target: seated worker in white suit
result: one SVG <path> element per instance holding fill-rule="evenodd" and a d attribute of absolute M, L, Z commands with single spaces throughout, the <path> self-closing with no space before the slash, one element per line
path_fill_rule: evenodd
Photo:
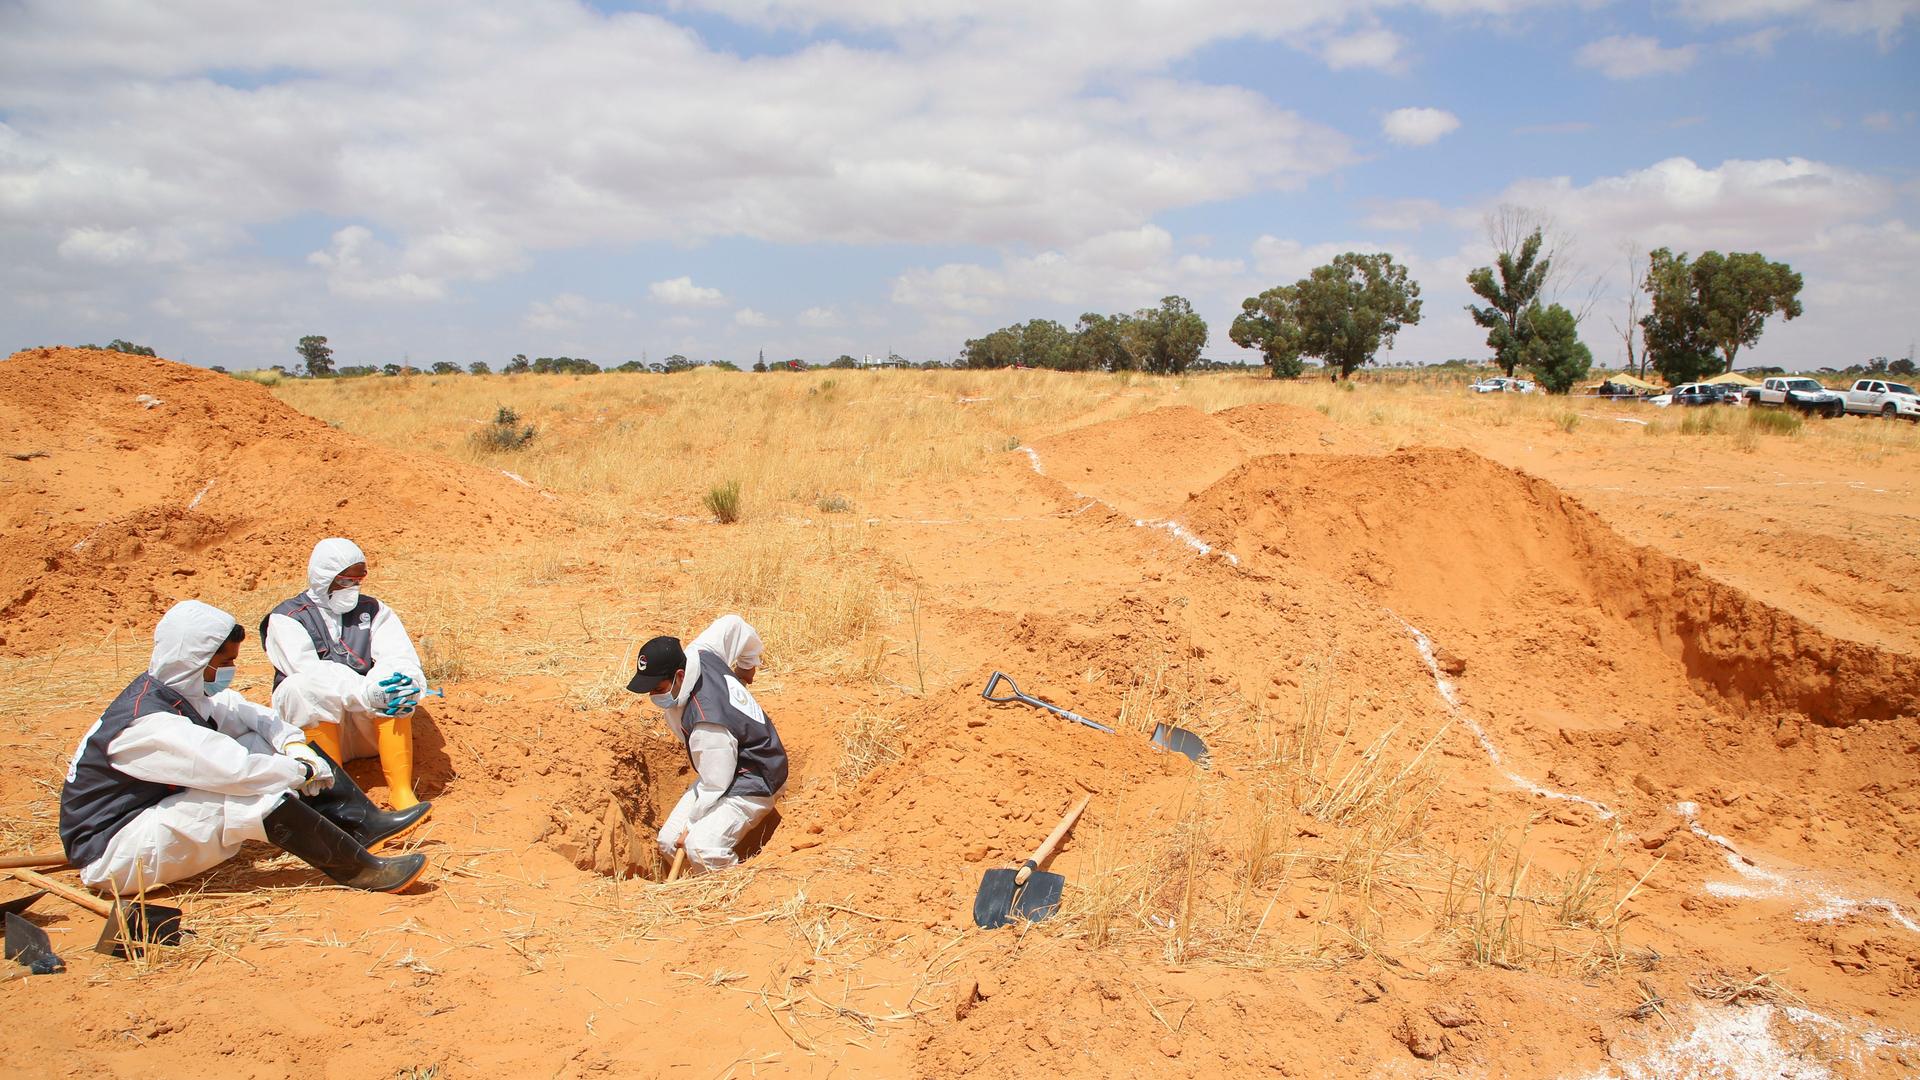
<path fill-rule="evenodd" d="M 735 848 L 741 837 L 768 815 L 788 776 L 788 758 L 774 725 L 746 689 L 761 661 L 762 643 L 758 633 L 737 614 L 723 615 L 684 648 L 676 637 L 653 637 L 642 647 L 629 691 L 646 694 L 664 711 L 669 728 L 686 749 L 696 777 L 657 835 L 661 852 L 670 859 L 682 845 L 690 862 L 709 871 L 737 864 Z"/>
<path fill-rule="evenodd" d="M 414 790 L 412 715 L 426 684 L 417 652 L 398 616 L 385 604 L 359 591 L 368 571 L 363 551 L 349 539 L 327 538 L 316 544 L 307 567 L 308 590 L 277 605 L 260 624 L 267 654 L 275 670 L 273 705 L 282 720 L 306 731 L 308 739 L 340 763 L 378 755 L 388 788 L 388 800 L 397 811 L 420 804 Z"/>
<path fill-rule="evenodd" d="M 302 732 L 228 687 L 245 633 L 229 613 L 191 599 L 174 605 L 156 624 L 150 666 L 121 692 L 81 739 L 61 790 L 60 833 L 65 852 L 89 888 L 127 895 L 190 877 L 233 857 L 247 840 L 264 840 L 294 854 L 344 886 L 371 891 L 398 892 L 414 882 L 426 866 L 423 854 L 378 858 L 366 849 L 413 826 L 424 811 L 381 813 L 347 775 L 305 741 Z"/>

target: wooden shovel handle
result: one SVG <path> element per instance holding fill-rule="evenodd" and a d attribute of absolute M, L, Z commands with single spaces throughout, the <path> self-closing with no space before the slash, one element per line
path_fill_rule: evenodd
<path fill-rule="evenodd" d="M 104 918 L 111 918 L 113 909 L 111 903 L 78 889 L 71 887 L 28 869 L 14 867 L 4 869 L 6 873 L 17 879 L 61 897 Z"/>
<path fill-rule="evenodd" d="M 1016 885 L 1024 885 L 1035 868 L 1045 864 L 1091 801 L 1092 795 L 1088 794 L 1072 807 L 1053 831 L 1035 851 L 1026 864 L 1021 867 L 1016 876 Z"/>
<path fill-rule="evenodd" d="M 677 848 L 668 874 L 665 880 L 670 883 L 679 880 L 684 868 L 686 857 L 686 852 L 684 846 Z"/>
<path fill-rule="evenodd" d="M 51 853 L 8 856 L 0 856 L 0 869 L 25 868 L 42 868 L 61 869 L 72 868 L 64 853 Z"/>

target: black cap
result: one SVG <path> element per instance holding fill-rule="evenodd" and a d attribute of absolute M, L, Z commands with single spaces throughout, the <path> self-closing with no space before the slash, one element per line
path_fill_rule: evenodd
<path fill-rule="evenodd" d="M 636 673 L 626 688 L 635 693 L 648 693 L 660 680 L 671 677 L 676 672 L 684 669 L 686 661 L 684 650 L 679 639 L 668 636 L 658 636 L 646 642 L 639 652 Z"/>

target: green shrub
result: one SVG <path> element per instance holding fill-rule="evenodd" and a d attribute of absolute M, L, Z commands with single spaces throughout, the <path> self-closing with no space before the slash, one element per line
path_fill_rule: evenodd
<path fill-rule="evenodd" d="M 738 480 L 730 480 L 723 484 L 715 485 L 709 490 L 704 499 L 705 505 L 719 523 L 726 524 L 738 521 L 741 515 L 741 490 Z"/>
<path fill-rule="evenodd" d="M 531 424 L 521 426 L 518 413 L 508 406 L 500 405 L 492 422 L 473 434 L 471 439 L 482 451 L 497 452 L 508 452 L 522 450 L 537 436 L 537 429 Z"/>

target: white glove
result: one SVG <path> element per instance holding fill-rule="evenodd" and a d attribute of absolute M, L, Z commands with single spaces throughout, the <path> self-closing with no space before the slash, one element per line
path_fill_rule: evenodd
<path fill-rule="evenodd" d="M 332 767 L 304 741 L 288 744 L 285 750 L 286 755 L 307 766 L 310 774 L 307 780 L 297 785 L 297 790 L 303 795 L 311 797 L 323 793 L 331 787 L 334 779 Z"/>

